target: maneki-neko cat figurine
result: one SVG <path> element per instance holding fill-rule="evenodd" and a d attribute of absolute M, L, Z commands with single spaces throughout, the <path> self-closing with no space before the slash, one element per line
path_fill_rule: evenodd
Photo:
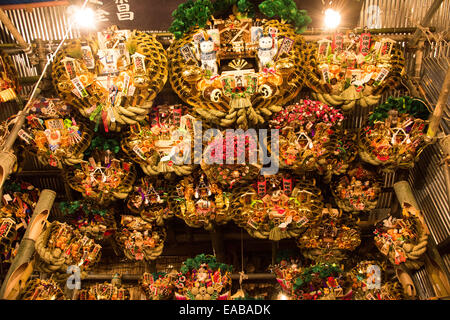
<path fill-rule="evenodd" d="M 359 144 L 359 154 L 362 160 L 376 166 L 380 166 L 383 171 L 392 171 L 396 169 L 405 169 L 412 168 L 423 150 L 428 144 L 426 137 L 426 132 L 428 125 L 428 119 L 429 111 L 426 104 L 420 99 L 405 96 L 397 98 L 390 97 L 386 102 L 377 107 L 369 117 L 368 122 L 362 129 Z"/>
<path fill-rule="evenodd" d="M 231 218 L 229 212 L 230 202 L 229 193 L 223 191 L 218 184 L 209 182 L 203 173 L 198 177 L 189 176 L 183 179 L 176 187 L 177 192 L 175 212 L 176 216 L 184 220 L 187 225 L 191 227 L 203 227 L 210 231 L 215 225 L 227 223 Z"/>
<path fill-rule="evenodd" d="M 53 85 L 63 100 L 78 110 L 83 116 L 96 123 L 95 132 L 101 125 L 105 132 L 114 131 L 121 131 L 126 125 L 135 124 L 145 119 L 146 115 L 151 107 L 156 96 L 162 89 L 167 79 L 168 73 L 168 63 L 165 51 L 154 35 L 139 31 L 119 30 L 114 26 L 107 29 L 80 39 L 68 41 L 56 56 L 52 66 L 52 73 Z"/>
<path fill-rule="evenodd" d="M 240 226 L 247 230 L 250 235 L 257 238 L 269 239 L 277 241 L 284 238 L 298 237 L 308 226 L 319 218 L 321 214 L 323 206 L 321 193 L 320 189 L 315 186 L 315 182 L 308 182 L 298 179 L 287 174 L 280 174 L 272 176 L 261 176 L 256 183 L 245 189 L 239 189 L 239 193 L 234 195 L 233 208 L 233 220 Z"/>
<path fill-rule="evenodd" d="M 296 34 L 294 28 L 288 24 L 274 20 L 269 21 L 231 15 L 228 19 L 213 19 L 209 20 L 210 28 L 193 28 L 184 34 L 181 38 L 174 41 L 168 51 L 171 84 L 176 93 L 204 119 L 222 127 L 238 127 L 244 130 L 264 123 L 273 113 L 281 110 L 281 105 L 295 97 L 303 86 L 303 70 L 306 60 L 300 49 L 305 45 L 302 37 Z"/>
<path fill-rule="evenodd" d="M 79 119 L 77 121 L 74 114 L 71 115 L 71 108 L 61 100 L 57 99 L 49 99 L 43 98 L 32 102 L 30 111 L 26 119 L 25 127 L 20 130 L 18 134 L 25 150 L 36 155 L 38 159 L 42 164 L 62 168 L 63 165 L 74 165 L 82 162 L 83 156 L 83 152 L 89 147 L 93 133 L 85 123 Z"/>
<path fill-rule="evenodd" d="M 385 89 L 395 87 L 400 84 L 400 79 L 404 72 L 404 57 L 400 47 L 393 39 L 376 37 L 366 31 L 360 34 L 351 33 L 345 34 L 336 31 L 330 38 L 320 40 L 310 45 L 311 55 L 315 57 L 312 62 L 313 69 L 307 75 L 307 83 L 313 90 L 312 97 L 335 107 L 340 107 L 347 112 L 353 110 L 355 106 L 368 107 L 378 104 L 382 93 Z"/>
<path fill-rule="evenodd" d="M 191 174 L 194 167 L 193 161 L 194 155 L 193 145 L 196 134 L 202 134 L 196 130 L 194 123 L 196 119 L 186 112 L 186 108 L 181 105 L 162 105 L 152 108 L 149 117 L 149 121 L 145 121 L 131 125 L 121 144 L 122 148 L 133 161 L 139 164 L 146 175 L 173 174 L 180 176 Z"/>

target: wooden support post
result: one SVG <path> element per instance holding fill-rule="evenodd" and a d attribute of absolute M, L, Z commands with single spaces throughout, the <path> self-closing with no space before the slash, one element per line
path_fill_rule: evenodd
<path fill-rule="evenodd" d="M 432 139 L 436 136 L 443 114 L 444 108 L 447 108 L 447 101 L 449 96 L 450 86 L 450 68 L 448 68 L 444 81 L 442 85 L 441 91 L 433 113 L 430 118 L 430 121 L 427 133 L 427 138 Z"/>
<path fill-rule="evenodd" d="M 415 53 L 415 66 L 414 75 L 416 79 L 420 79 L 421 75 L 422 63 L 423 58 L 424 46 L 425 42 L 422 40 L 420 41 L 419 41 L 417 49 Z"/>
<path fill-rule="evenodd" d="M 35 251 L 35 242 L 42 231 L 46 222 L 55 199 L 56 194 L 53 190 L 44 189 L 41 193 L 24 236 L 20 243 L 18 251 L 10 267 L 0 290 L 0 299 L 15 300 L 25 285 L 33 270 L 33 255 Z"/>
<path fill-rule="evenodd" d="M 422 20 L 420 24 L 423 27 L 429 27 L 429 25 L 434 15 L 438 10 L 442 4 L 443 0 L 434 0 L 434 1 L 429 8 Z M 411 43 L 412 46 L 415 46 L 419 40 L 422 32 L 420 29 L 417 29 L 413 36 L 413 39 Z"/>

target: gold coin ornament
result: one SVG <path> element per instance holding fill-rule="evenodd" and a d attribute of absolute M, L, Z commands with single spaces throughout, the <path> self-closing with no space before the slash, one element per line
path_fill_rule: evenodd
<path fill-rule="evenodd" d="M 281 173 L 273 176 L 260 176 L 257 181 L 249 187 L 240 190 L 233 195 L 233 218 L 234 222 L 244 229 L 252 236 L 256 238 L 267 239 L 278 241 L 284 238 L 291 238 L 300 236 L 310 224 L 319 219 L 323 208 L 323 200 L 320 189 L 315 186 L 315 181 L 310 182 L 293 177 L 288 174 Z"/>
<path fill-rule="evenodd" d="M 56 281 L 51 278 L 49 279 L 40 279 L 38 278 L 27 281 L 26 285 L 23 290 L 20 294 L 19 300 L 66 300 L 64 293 Z"/>
<path fill-rule="evenodd" d="M 332 192 L 338 207 L 346 212 L 354 212 L 354 213 L 372 210 L 376 208 L 378 198 L 381 192 L 382 183 L 380 177 L 373 171 L 359 163 L 352 168 L 344 175 L 335 180 L 332 185 Z"/>
<path fill-rule="evenodd" d="M 99 126 L 103 126 L 105 132 L 112 131 L 121 131 L 124 126 L 144 120 L 156 96 L 162 89 L 168 77 L 168 61 L 165 51 L 154 35 L 139 31 L 119 30 L 115 26 L 105 30 L 89 36 L 83 39 L 69 40 L 56 56 L 52 68 L 53 85 L 64 101 L 79 110 L 81 114 L 96 123 L 95 132 Z"/>
<path fill-rule="evenodd" d="M 204 119 L 222 127 L 237 127 L 245 130 L 262 124 L 274 113 L 281 110 L 281 106 L 296 96 L 303 87 L 304 77 L 305 56 L 302 51 L 306 46 L 304 40 L 291 25 L 275 20 L 263 20 L 231 16 L 227 19 L 212 19 L 210 29 L 202 28 L 194 28 L 172 43 L 168 51 L 170 75 L 170 82 L 174 91 Z"/>
<path fill-rule="evenodd" d="M 19 92 L 21 88 L 20 88 L 18 80 L 17 72 L 14 66 L 14 62 L 10 56 L 4 52 L 0 50 L 0 102 L 7 102 L 16 99 Z"/>
<path fill-rule="evenodd" d="M 174 279 L 177 274 L 176 272 L 168 273 L 163 272 L 153 273 L 154 274 L 145 272 L 142 277 L 140 281 L 140 285 L 142 290 L 145 294 L 147 300 L 170 300 L 173 298 L 175 287 L 174 283 Z"/>
<path fill-rule="evenodd" d="M 175 204 L 175 215 L 184 221 L 188 226 L 196 228 L 204 227 L 207 230 L 213 230 L 215 225 L 225 224 L 232 219 L 229 211 L 230 207 L 230 194 L 222 189 L 217 183 L 209 182 L 203 173 L 197 177 L 191 176 L 185 177 L 176 187 L 176 194 L 173 200 Z"/>
<path fill-rule="evenodd" d="M 19 244 L 27 228 L 34 209 L 39 198 L 40 191 L 31 184 L 21 181 L 7 180 L 3 187 L 2 206 L 0 209 L 0 262 L 12 262 L 17 253 Z"/>
<path fill-rule="evenodd" d="M 233 266 L 218 262 L 215 257 L 210 255 L 201 254 L 193 258 L 187 259 L 182 265 L 178 274 L 174 279 L 175 291 L 175 300 L 229 300 L 231 293 L 231 274 Z"/>
<path fill-rule="evenodd" d="M 146 175 L 145 177 L 141 178 L 138 184 L 134 186 L 134 190 L 130 194 L 127 201 L 127 206 L 134 214 L 140 214 L 141 218 L 148 222 L 155 223 L 160 226 L 164 225 L 164 220 L 174 217 L 174 211 L 172 201 L 169 201 L 171 196 L 170 186 L 166 184 L 164 180 L 152 179 Z"/>
<path fill-rule="evenodd" d="M 343 214 L 342 211 L 332 208 L 327 204 L 323 210 L 321 218 L 314 224 L 311 225 L 297 240 L 297 244 L 304 256 L 318 263 L 338 263 L 347 258 L 349 253 L 357 248 L 361 242 L 360 234 L 355 220 L 349 215 Z"/>
<path fill-rule="evenodd" d="M 349 271 L 348 275 L 352 282 L 352 300 L 404 300 L 403 288 L 398 281 L 383 281 L 383 275 L 384 269 L 382 264 L 376 261 L 363 260 L 359 262 L 356 266 Z"/>
<path fill-rule="evenodd" d="M 307 75 L 308 86 L 313 90 L 312 97 L 334 107 L 340 107 L 343 111 L 348 112 L 358 106 L 363 108 L 379 104 L 382 91 L 388 88 L 393 88 L 399 85 L 405 72 L 404 68 L 405 62 L 400 45 L 393 40 L 386 37 L 377 37 L 367 32 L 359 34 L 351 33 L 345 34 L 338 32 L 329 37 L 314 43 L 310 44 L 311 56 L 310 62 L 313 68 Z"/>
<path fill-rule="evenodd" d="M 359 154 L 362 160 L 373 165 L 380 166 L 383 171 L 395 171 L 395 169 L 407 169 L 412 168 L 423 150 L 429 144 L 426 139 L 426 131 L 428 127 L 428 117 L 430 113 L 428 108 L 424 101 L 411 97 L 406 96 L 397 98 L 389 97 L 386 102 L 375 108 L 374 112 L 370 114 L 368 121 L 362 128 L 359 143 Z"/>
<path fill-rule="evenodd" d="M 164 243 L 166 236 L 165 228 L 158 226 L 154 223 L 147 222 L 140 217 L 128 215 L 122 215 L 121 222 L 121 228 L 116 237 L 117 241 L 122 248 L 124 253 L 127 258 L 134 261 L 149 260 L 154 260 L 161 255 L 164 247 Z"/>
<path fill-rule="evenodd" d="M 57 272 L 65 274 L 69 266 L 75 265 L 79 267 L 82 273 L 88 270 L 100 260 L 101 254 L 101 245 L 68 224 L 54 221 L 40 234 L 36 242 L 35 248 L 38 257 L 36 265 L 37 269 L 43 272 L 53 273 Z"/>
<path fill-rule="evenodd" d="M 118 199 L 126 199 L 133 186 L 136 176 L 136 172 L 133 164 L 122 159 L 114 153 L 120 148 L 117 142 L 114 147 L 106 141 L 103 147 L 104 150 L 96 148 L 87 156 L 88 160 L 84 160 L 78 165 L 70 167 L 66 174 L 66 178 L 71 188 L 82 193 L 83 197 L 96 201 L 102 205 Z M 92 143 L 100 141 L 94 138 Z"/>
<path fill-rule="evenodd" d="M 65 202 L 61 202 L 58 204 L 63 215 L 62 219 L 78 229 L 81 232 L 98 242 L 108 239 L 115 234 L 117 228 L 114 216 L 114 207 L 105 208 L 92 201 L 84 200 L 77 200 L 79 201 Z"/>
<path fill-rule="evenodd" d="M 210 180 L 224 187 L 231 188 L 235 186 L 244 184 L 256 178 L 259 174 L 262 166 L 258 157 L 261 150 L 260 146 L 255 135 L 243 133 L 224 131 L 217 135 L 208 142 L 204 150 L 201 165 L 202 170 Z"/>
<path fill-rule="evenodd" d="M 374 237 L 375 245 L 382 254 L 387 257 L 390 263 L 396 266 L 402 265 L 409 269 L 419 269 L 424 263 L 423 257 L 427 249 L 429 232 L 421 212 L 409 204 L 404 204 L 401 218 L 396 218 L 391 216 L 378 224 L 374 232 Z"/>
<path fill-rule="evenodd" d="M 76 120 L 74 115 L 71 115 L 71 108 L 61 100 L 57 99 L 50 99 L 42 98 L 32 102 L 31 107 L 24 126 L 18 133 L 22 146 L 25 150 L 34 154 L 42 164 L 60 168 L 64 165 L 75 165 L 82 161 L 84 151 L 89 147 L 93 133 L 85 123 L 80 119 Z"/>
<path fill-rule="evenodd" d="M 194 137 L 202 132 L 198 132 L 194 123 L 196 119 L 188 114 L 186 108 L 180 105 L 171 105 L 173 106 L 162 105 L 151 109 L 148 121 L 131 125 L 121 143 L 122 148 L 133 161 L 139 164 L 146 175 L 154 175 L 172 173 L 179 176 L 187 175 L 191 174 L 194 168 L 193 160 L 194 158 Z"/>
<path fill-rule="evenodd" d="M 129 289 L 121 286 L 117 286 L 111 283 L 105 283 L 98 283 L 89 287 L 88 289 L 82 289 L 78 291 L 75 300 L 131 300 L 131 295 Z"/>

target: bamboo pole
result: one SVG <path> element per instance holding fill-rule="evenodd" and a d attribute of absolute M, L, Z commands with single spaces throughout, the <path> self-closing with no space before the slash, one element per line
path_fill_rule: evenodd
<path fill-rule="evenodd" d="M 49 215 L 56 196 L 56 192 L 44 188 L 41 193 L 24 236 L 20 243 L 18 251 L 10 267 L 0 290 L 0 299 L 13 300 L 17 299 L 20 292 L 24 287 L 33 270 L 33 255 L 35 251 L 35 242 L 42 231 Z"/>
<path fill-rule="evenodd" d="M 0 152 L 0 195 L 2 195 L 3 186 L 12 171 L 17 159 L 12 150 L 15 141 L 17 137 L 19 131 L 22 127 L 25 120 L 25 114 L 23 111 L 19 111 L 18 115 L 16 119 L 16 123 L 8 136 L 6 140 L 2 150 Z"/>
<path fill-rule="evenodd" d="M 26 42 L 17 29 L 13 24 L 9 18 L 4 11 L 0 7 L 0 20 L 3 24 L 10 32 L 18 43 L 20 47 L 24 50 L 25 53 L 31 57 L 32 53 L 32 50 L 31 45 Z"/>
<path fill-rule="evenodd" d="M 432 284 L 435 292 L 438 297 L 446 296 L 450 294 L 450 287 L 448 279 L 443 271 L 443 263 L 434 245 L 429 242 L 427 246 L 427 252 L 424 256 L 425 262 L 425 268 L 429 276 L 432 280 Z M 418 209 L 420 209 L 412 193 L 411 187 L 407 181 L 400 181 L 394 184 L 394 189 L 398 199 L 403 208 L 404 203 L 408 203 Z M 430 234 L 429 230 L 425 222 L 423 215 L 419 213 L 418 219 L 421 221 L 426 233 Z"/>
<path fill-rule="evenodd" d="M 443 114 L 444 108 L 447 108 L 447 101 L 449 96 L 450 86 L 450 68 L 448 68 L 440 93 L 436 106 L 433 113 L 430 118 L 430 122 L 427 133 L 427 138 L 432 139 L 436 136 Z"/>

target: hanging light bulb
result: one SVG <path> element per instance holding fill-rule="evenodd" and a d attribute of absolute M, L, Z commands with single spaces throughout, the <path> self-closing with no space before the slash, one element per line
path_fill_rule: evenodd
<path fill-rule="evenodd" d="M 96 15 L 93 9 L 91 8 L 84 8 L 76 6 L 73 5 L 68 8 L 68 12 L 71 18 L 74 22 L 77 27 L 84 29 L 94 29 L 96 26 Z"/>
<path fill-rule="evenodd" d="M 325 10 L 325 16 L 324 20 L 326 28 L 329 29 L 334 29 L 338 27 L 340 23 L 341 19 L 341 17 L 340 13 L 330 8 L 329 8 Z"/>
<path fill-rule="evenodd" d="M 277 297 L 277 300 L 289 300 L 289 299 L 284 293 L 280 292 Z"/>

